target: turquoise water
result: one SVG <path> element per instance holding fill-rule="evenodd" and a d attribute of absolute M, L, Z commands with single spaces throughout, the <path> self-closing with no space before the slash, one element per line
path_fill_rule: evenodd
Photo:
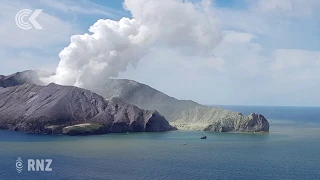
<path fill-rule="evenodd" d="M 279 179 L 284 180 L 299 179 L 320 179 L 320 119 L 320 108 L 309 108 L 279 107 L 261 107 L 252 111 L 252 107 L 240 106 L 231 106 L 227 108 L 247 114 L 253 111 L 264 114 L 271 121 L 270 133 L 259 134 L 245 133 L 231 133 L 187 132 L 182 131 L 159 133 L 145 133 L 113 134 L 94 136 L 75 137 L 63 136 L 33 135 L 1 130 L 0 133 L 0 179 L 114 179 L 249 179 Z M 26 161 L 31 158 L 36 159 L 52 159 L 52 172 L 27 172 Z M 16 172 L 15 162 L 18 157 L 22 157 L 24 168 L 21 173 Z M 291 112 L 292 116 L 283 117 L 281 112 Z M 202 134 L 208 135 L 208 140 L 199 140 Z"/>

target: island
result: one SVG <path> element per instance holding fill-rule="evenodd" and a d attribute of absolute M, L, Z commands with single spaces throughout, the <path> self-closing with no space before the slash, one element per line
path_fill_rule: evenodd
<path fill-rule="evenodd" d="M 169 96 L 147 85 L 132 80 L 124 79 L 108 79 L 101 83 L 100 87 L 91 87 L 87 90 L 71 86 L 62 86 L 52 83 L 46 86 L 39 77 L 46 73 L 38 71 L 28 70 L 29 71 L 20 72 L 7 76 L 0 76 L 0 128 L 25 132 L 40 133 L 59 133 L 71 135 L 86 134 L 96 134 L 120 132 L 145 132 L 179 130 L 226 132 L 269 132 L 269 122 L 263 115 L 255 113 L 245 116 L 239 112 L 235 112 L 212 106 L 205 106 L 190 100 L 180 100 Z M 152 110 L 142 110 L 144 109 L 154 109 Z"/>

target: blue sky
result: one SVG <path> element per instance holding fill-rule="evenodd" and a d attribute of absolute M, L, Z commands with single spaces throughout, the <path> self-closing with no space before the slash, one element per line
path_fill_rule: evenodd
<path fill-rule="evenodd" d="M 299 0 L 215 0 L 210 6 L 211 15 L 217 22 L 212 37 L 221 36 L 221 40 L 210 47 L 211 57 L 198 55 L 182 52 L 176 52 L 176 48 L 160 46 L 155 42 L 140 59 L 120 72 L 118 78 L 132 79 L 149 85 L 171 96 L 181 99 L 191 99 L 204 104 L 276 105 L 307 106 L 320 106 L 320 42 L 320 18 L 317 14 L 320 9 L 320 0 L 303 1 Z M 52 0 L 16 1 L 5 0 L 0 2 L 1 11 L 0 50 L 1 61 L 0 74 L 8 74 L 29 69 L 42 69 L 54 71 L 60 60 L 59 53 L 70 44 L 71 35 L 89 33 L 87 29 L 100 19 L 109 19 L 117 21 L 124 17 L 142 19 L 146 17 L 134 17 L 132 13 L 139 14 L 138 8 L 148 1 L 161 1 L 157 0 L 137 0 L 127 11 L 123 7 L 123 1 L 117 0 L 110 1 L 90 0 L 75 1 L 77 0 L 56 1 Z M 37 19 L 44 30 L 22 30 L 17 27 L 14 20 L 15 15 L 20 9 L 44 9 Z M 160 7 L 166 8 L 165 4 L 172 0 L 164 0 Z M 198 5 L 202 2 L 196 0 L 183 2 L 191 2 Z M 144 11 L 151 13 L 145 6 Z M 190 27 L 194 25 L 190 23 Z"/>

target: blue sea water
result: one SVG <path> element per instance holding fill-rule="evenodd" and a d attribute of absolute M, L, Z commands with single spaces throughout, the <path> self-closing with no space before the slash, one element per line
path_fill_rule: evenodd
<path fill-rule="evenodd" d="M 81 136 L 74 137 L 66 136 L 34 135 L 2 130 L 0 132 L 0 180 L 15 179 L 112 179 L 198 179 L 243 179 L 247 180 L 266 179 L 295 180 L 308 179 L 320 180 L 320 108 L 306 107 L 278 107 L 222 106 L 221 107 L 247 114 L 254 112 L 263 114 L 270 122 L 270 133 L 224 133 L 202 132 L 186 132 L 182 131 L 158 133 L 145 133 L 113 134 L 93 136 Z M 52 159 L 52 172 L 31 172 L 27 170 L 27 159 Z M 16 161 L 19 156 L 23 162 L 23 169 L 20 174 L 16 169 Z M 208 139 L 204 140 L 199 139 L 202 134 L 208 135 Z"/>

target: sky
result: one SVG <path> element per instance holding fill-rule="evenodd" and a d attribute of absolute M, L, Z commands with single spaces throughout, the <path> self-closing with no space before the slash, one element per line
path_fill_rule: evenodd
<path fill-rule="evenodd" d="M 65 69 L 61 64 L 86 62 L 86 48 L 97 47 L 100 56 L 104 46 L 130 50 L 135 55 L 127 54 L 121 59 L 108 59 L 107 63 L 112 64 L 114 60 L 121 62 L 121 66 L 112 66 L 102 74 L 97 74 L 101 77 L 100 81 L 108 77 L 132 79 L 148 85 L 178 99 L 190 99 L 203 104 L 258 105 L 320 106 L 320 18 L 317 14 L 320 10 L 320 0 L 229 0 L 202 1 L 194 0 L 187 1 L 177 0 L 116 0 L 111 1 L 95 0 L 46 0 L 20 1 L 2 0 L 0 4 L 0 55 L 1 59 L 0 74 L 8 75 L 20 71 L 31 69 L 40 69 L 50 71 Z M 15 22 L 15 14 L 22 9 L 44 9 L 37 19 L 43 30 L 34 29 L 24 30 L 19 28 Z M 114 29 L 106 29 L 104 25 L 110 23 L 116 26 L 130 23 L 131 30 L 140 32 L 139 36 L 134 40 L 110 36 L 109 31 Z M 89 41 L 82 41 L 84 36 L 90 39 L 90 34 L 105 35 L 102 42 L 96 43 Z M 75 77 L 78 83 L 72 84 L 81 86 L 93 78 L 83 78 L 79 75 Z M 76 51 L 72 48 L 74 44 L 89 42 Z M 62 55 L 75 52 L 80 54 L 71 58 Z M 78 69 L 73 69 L 70 74 L 84 70 L 82 66 Z M 87 71 L 81 72 L 82 76 L 93 73 Z M 103 56 L 99 57 L 98 62 L 104 62 Z M 116 44 L 119 40 L 127 46 Z M 148 31 L 142 31 L 146 26 Z"/>

